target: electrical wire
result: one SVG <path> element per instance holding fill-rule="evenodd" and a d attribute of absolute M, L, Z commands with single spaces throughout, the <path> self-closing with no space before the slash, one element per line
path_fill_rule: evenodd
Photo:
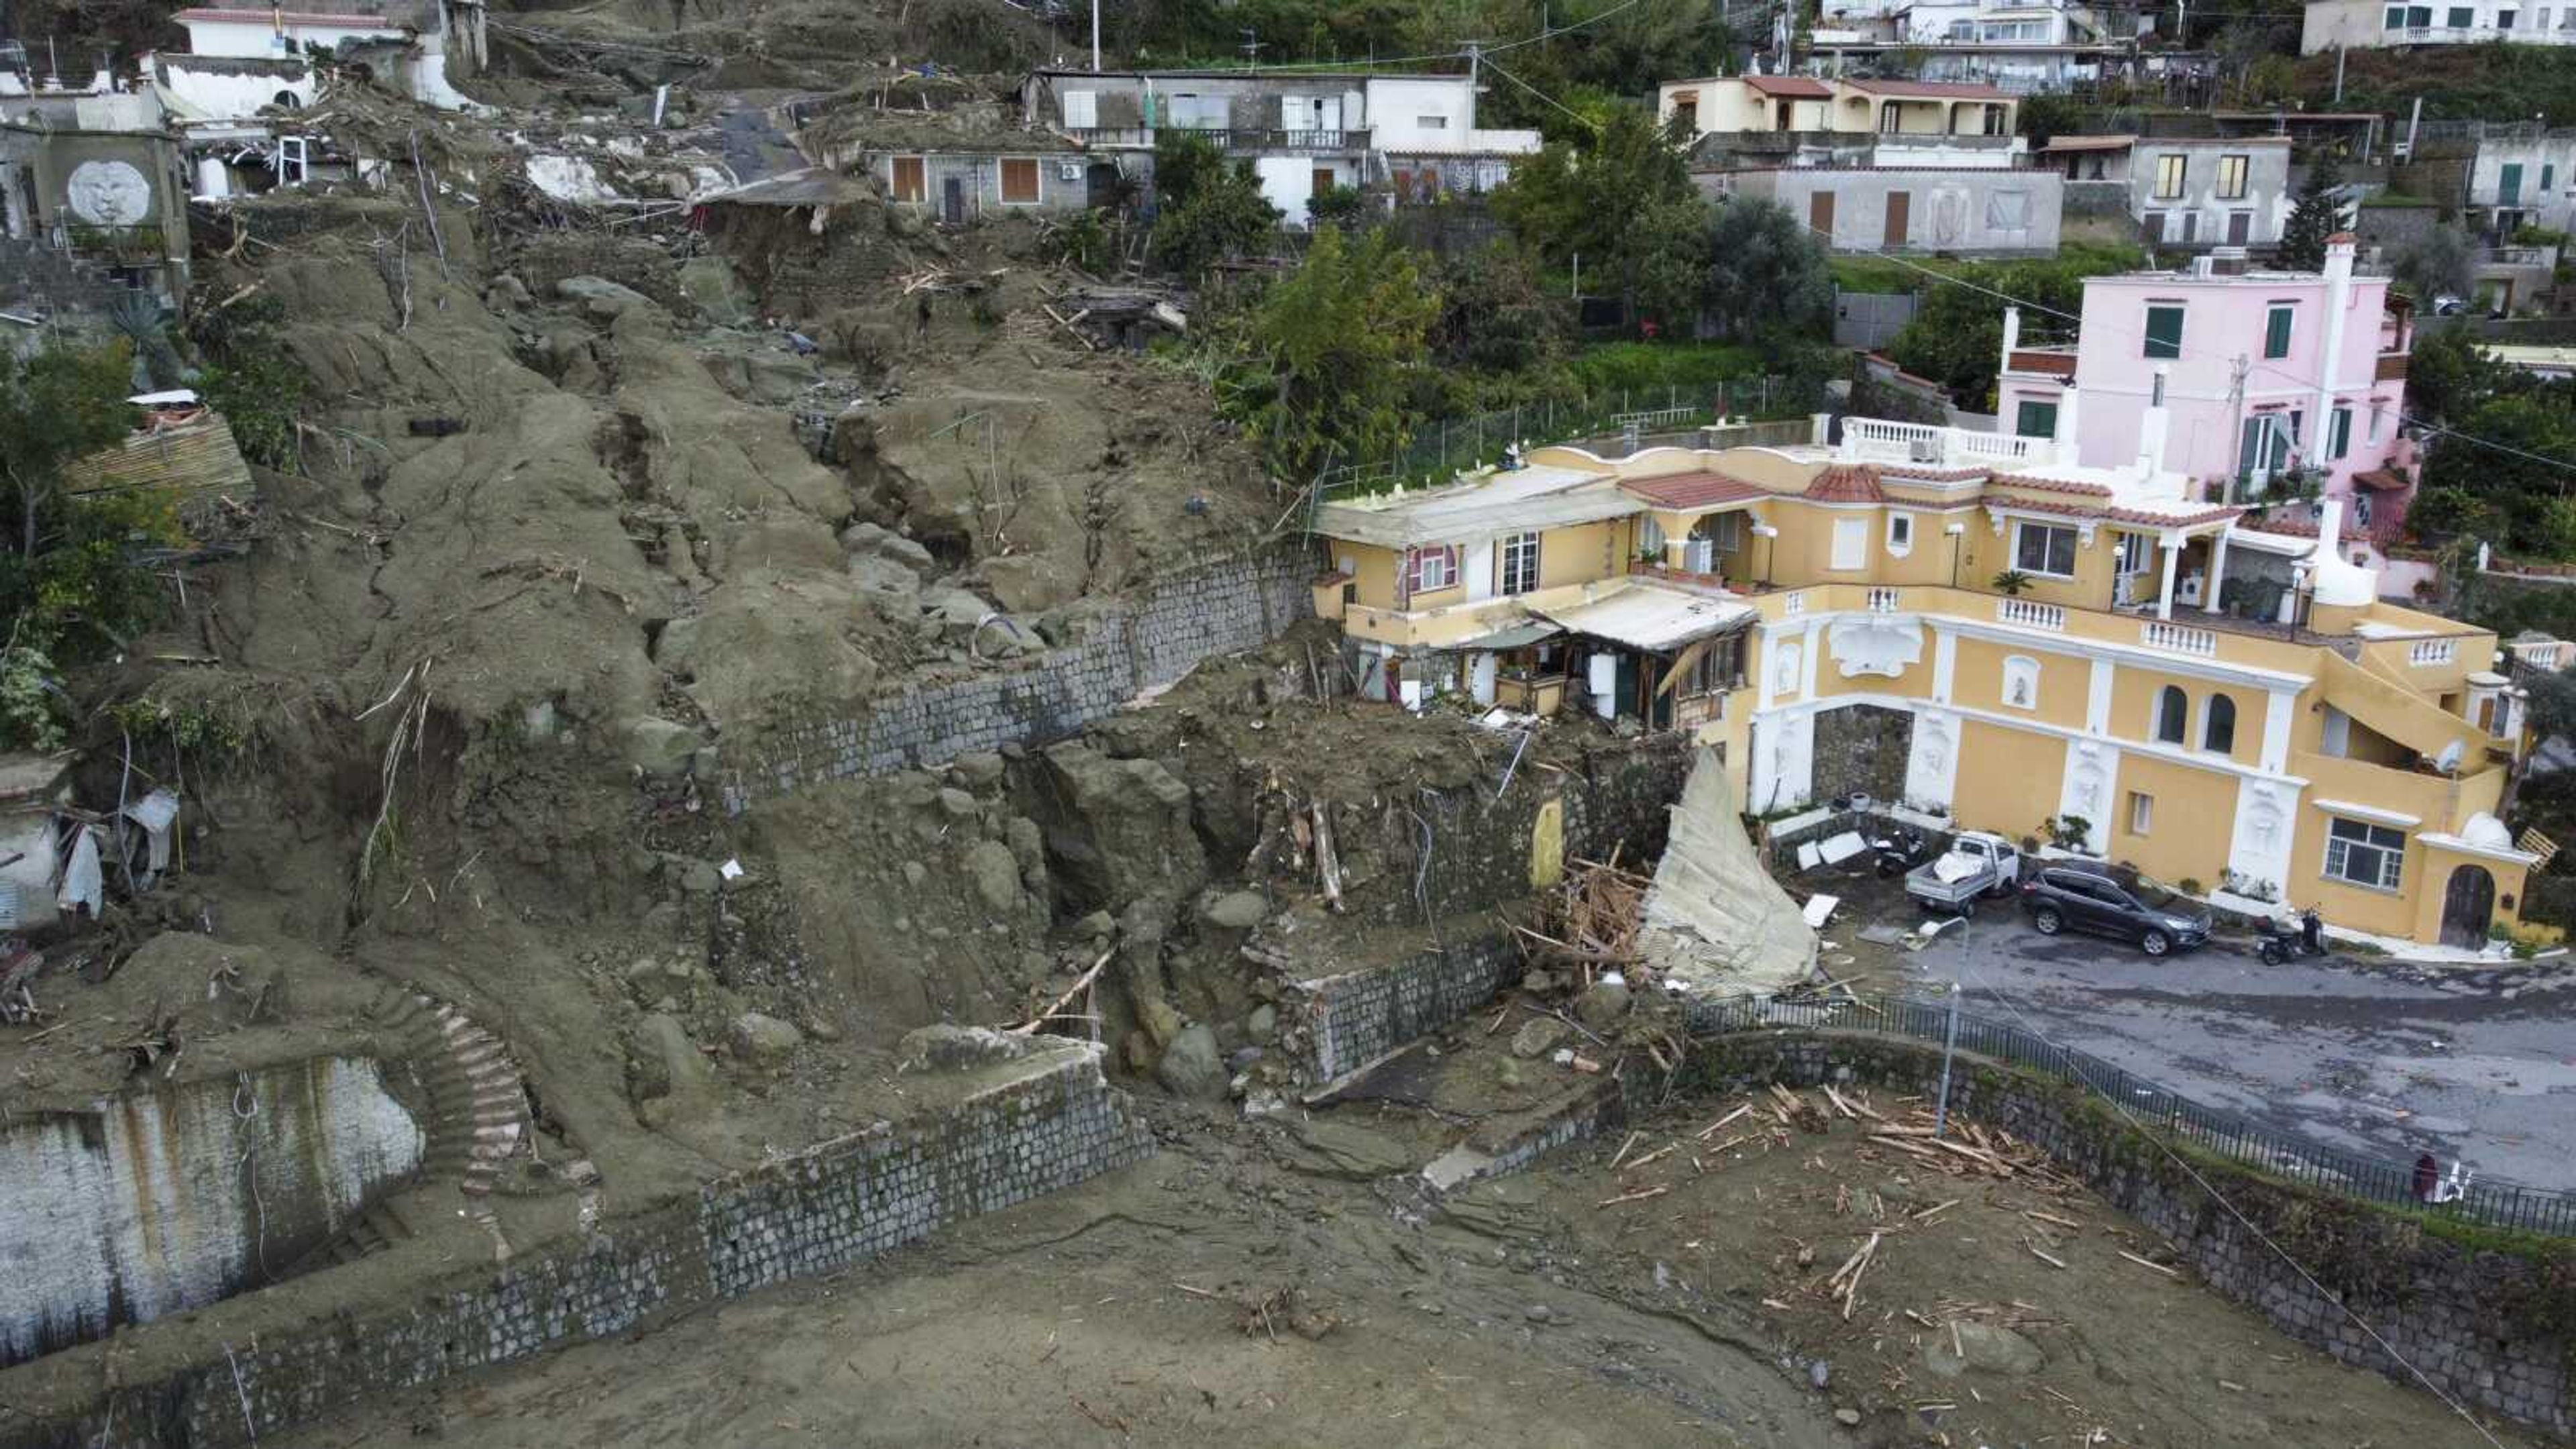
<path fill-rule="evenodd" d="M 1526 92 L 1597 132 L 1601 129 L 1598 122 L 1573 110 L 1496 64 L 1487 59 L 1484 66 Z"/>
<path fill-rule="evenodd" d="M 2179 1168 L 2257 1240 L 2290 1267 L 2321 1298 L 2330 1302 L 2361 1329 L 2388 1357 L 2473 1428 L 2494 1449 L 2505 1447 L 2467 1408 L 2424 1373 L 2340 1295 L 2328 1290 L 2306 1267 L 2262 1229 L 2241 1209 L 2134 1113 L 2120 1097 L 2092 1081 L 2078 1064 L 2074 1051 L 2042 1031 L 2005 994 L 1980 983 L 1975 987 L 1997 1002 L 2031 1035 L 2061 1053 L 2061 1063 Z M 1966 988 L 1974 975 L 1963 956 L 1958 963 L 1960 983 Z"/>

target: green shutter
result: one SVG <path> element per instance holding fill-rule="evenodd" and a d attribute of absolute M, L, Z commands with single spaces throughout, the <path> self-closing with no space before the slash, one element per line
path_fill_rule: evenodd
<path fill-rule="evenodd" d="M 2523 167 L 2518 163 L 2508 163 L 2501 166 L 2499 184 L 2499 201 L 2501 205 L 2511 206 L 2518 203 Z"/>
<path fill-rule="evenodd" d="M 2055 430 L 2059 409 L 2056 403 L 2025 400 L 2018 404 L 2015 433 L 2018 437 L 2052 437 Z"/>
<path fill-rule="evenodd" d="M 2349 455 L 2352 421 L 2351 409 L 2339 407 L 2333 412 L 2329 456 L 2333 459 L 2341 459 Z"/>
<path fill-rule="evenodd" d="M 2291 308 L 2275 307 L 2268 314 L 2264 356 L 2270 359 L 2284 358 L 2289 355 L 2294 314 Z"/>
<path fill-rule="evenodd" d="M 2147 311 L 2144 356 L 2149 358 L 2176 359 L 2180 357 L 2185 309 L 2177 306 L 2150 306 Z"/>

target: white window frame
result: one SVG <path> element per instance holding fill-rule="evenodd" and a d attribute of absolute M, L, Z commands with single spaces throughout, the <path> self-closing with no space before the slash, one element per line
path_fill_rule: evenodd
<path fill-rule="evenodd" d="M 1088 90 L 1068 90 L 1061 93 L 1060 107 L 1064 125 L 1069 130 L 1084 130 L 1097 128 L 1097 92 Z"/>
<path fill-rule="evenodd" d="M 1838 517 L 1833 520 L 1828 568 L 1832 571 L 1857 571 L 1867 568 L 1867 547 L 1868 519 L 1859 517 Z"/>
<path fill-rule="evenodd" d="M 1902 558 L 1910 554 L 1914 539 L 1914 518 L 1910 512 L 1892 511 L 1887 515 L 1886 546 L 1891 557 Z"/>
<path fill-rule="evenodd" d="M 1450 118 L 1445 115 L 1417 115 L 1415 125 L 1420 129 L 1430 131 L 1447 131 Z"/>
<path fill-rule="evenodd" d="M 2187 193 L 2189 169 L 2188 154 L 2168 152 L 2158 154 L 2154 159 L 2150 194 L 2152 199 L 2168 201 L 2181 199 Z M 2165 174 L 2169 162 L 2173 169 L 2173 185 L 2171 191 L 2165 190 Z"/>
<path fill-rule="evenodd" d="M 2190 748 L 2192 711 L 2189 691 L 2169 684 L 2157 687 L 2150 695 L 2150 714 L 2145 737 L 2153 743 L 2184 749 Z M 2181 702 L 2178 725 L 2173 738 L 2168 738 L 2164 731 L 2164 707 L 2168 694 L 2179 695 Z"/>
<path fill-rule="evenodd" d="M 2152 831 L 2155 800 L 2152 794 L 2133 790 L 2128 792 L 2128 834 L 2135 836 L 2148 836 Z"/>
<path fill-rule="evenodd" d="M 1497 542 L 1497 593 L 1505 597 L 1534 592 L 1539 586 L 1541 563 L 1541 536 L 1536 530 L 1505 536 Z"/>
<path fill-rule="evenodd" d="M 2071 581 L 2075 578 L 2076 554 L 2081 545 L 2078 529 L 2073 525 L 2018 519 L 2014 521 L 2012 561 L 2013 570 L 2035 578 Z M 2063 532 L 2069 541 L 2068 569 L 2064 572 L 2032 567 L 2024 562 L 2023 540 L 2028 533 L 2035 530 Z M 2044 560 L 2049 550 L 2044 543 L 2039 551 Z"/>
<path fill-rule="evenodd" d="M 1406 560 L 1408 596 L 1440 592 L 1457 586 L 1461 581 L 1457 545 L 1430 545 L 1413 549 Z M 1429 571 L 1423 565 L 1438 562 L 1442 582 L 1434 583 L 1423 582 Z"/>
<path fill-rule="evenodd" d="M 2395 893 L 2401 889 L 2406 842 L 2404 830 L 2344 816 L 2330 816 L 2321 869 L 2322 878 L 2370 890 Z M 2356 856 L 2370 862 L 2370 868 L 2357 865 Z M 2354 834 L 2338 834 L 2348 827 Z M 2382 837 L 2393 837 L 2394 845 Z"/>

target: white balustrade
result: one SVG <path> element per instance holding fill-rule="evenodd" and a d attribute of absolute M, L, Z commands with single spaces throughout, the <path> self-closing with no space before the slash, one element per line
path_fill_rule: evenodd
<path fill-rule="evenodd" d="M 2449 664 L 2454 661 L 2456 640 L 2447 638 L 2415 641 L 2409 648 L 2409 664 L 2418 667 Z"/>
<path fill-rule="evenodd" d="M 2055 632 L 2063 632 L 2066 620 L 2066 610 L 2061 606 L 2009 597 L 1997 599 L 1996 616 L 1999 622 Z"/>
<path fill-rule="evenodd" d="M 2142 623 L 2142 643 L 2149 648 L 2204 657 L 2214 657 L 2218 649 L 2217 635 L 2212 631 L 2152 620 Z"/>
<path fill-rule="evenodd" d="M 1902 596 L 1900 589 L 1892 587 L 1872 587 L 1867 590 L 1865 600 L 1868 611 L 1875 613 L 1893 613 L 1900 607 Z"/>

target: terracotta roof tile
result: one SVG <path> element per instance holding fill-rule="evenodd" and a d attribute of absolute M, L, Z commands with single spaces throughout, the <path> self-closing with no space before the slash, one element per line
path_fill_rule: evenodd
<path fill-rule="evenodd" d="M 1852 90 L 1881 95 L 1934 97 L 1958 99 L 2013 100 L 2013 94 L 1993 86 L 1970 83 L 1847 78 L 1845 82 Z"/>
<path fill-rule="evenodd" d="M 1994 485 L 2106 498 L 2112 495 L 2112 490 L 2106 485 L 2075 480 L 2059 479 L 2028 475 L 1996 474 L 1991 481 Z"/>
<path fill-rule="evenodd" d="M 1712 470 L 1621 481 L 1622 490 L 1657 507 L 1669 509 L 1688 509 L 1709 507 L 1770 496 L 1769 491 L 1754 484 Z"/>
<path fill-rule="evenodd" d="M 1759 93 L 1776 97 L 1810 99 L 1829 99 L 1832 94 L 1831 88 L 1821 81 L 1807 77 L 1771 76 L 1744 76 L 1745 85 Z"/>
<path fill-rule="evenodd" d="M 1838 465 L 1824 468 L 1808 484 L 1803 495 L 1807 499 L 1826 502 L 1885 502 L 1886 495 L 1879 485 L 1875 471 L 1868 466 Z"/>
<path fill-rule="evenodd" d="M 2173 515 L 2123 508 L 2046 500 L 2006 499 L 1988 501 L 2017 509 L 2044 512 L 2117 523 L 2128 523 L 2160 528 L 2194 526 L 2239 517 L 2245 510 L 2233 505 L 2212 505 L 2193 513 Z"/>

